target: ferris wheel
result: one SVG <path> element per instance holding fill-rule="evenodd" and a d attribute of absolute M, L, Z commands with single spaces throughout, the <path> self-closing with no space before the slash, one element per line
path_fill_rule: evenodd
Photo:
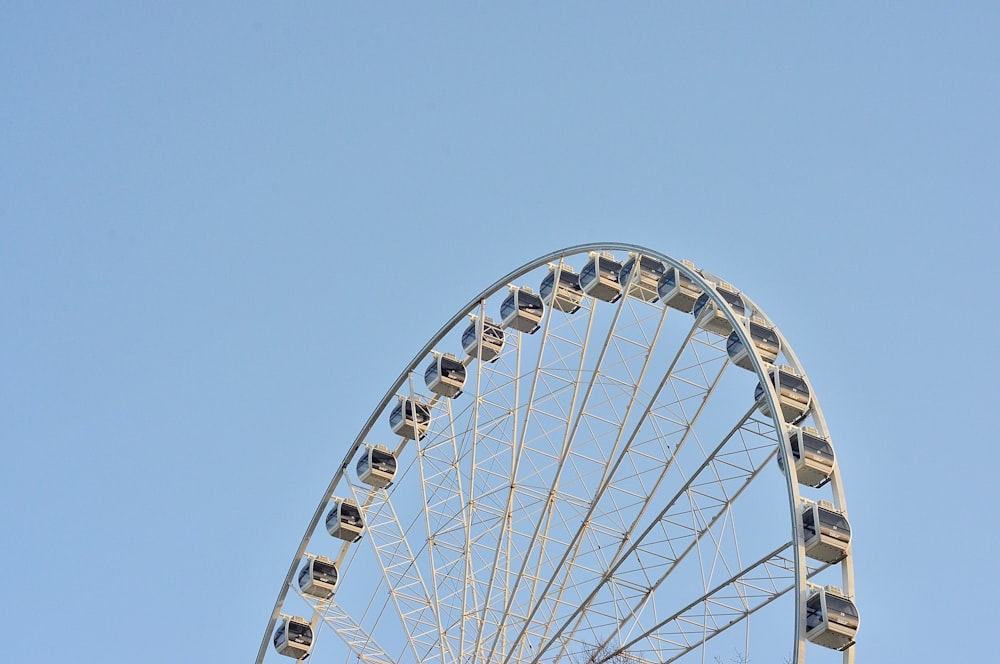
<path fill-rule="evenodd" d="M 334 462 L 333 474 L 289 566 L 258 651 L 257 664 L 309 658 L 314 662 L 537 664 L 555 662 L 853 662 L 858 627 L 847 506 L 831 438 L 806 371 L 777 327 L 747 294 L 713 274 L 656 251 L 630 244 L 604 243 L 574 246 L 541 257 L 505 275 L 462 307 L 415 355 Z"/>

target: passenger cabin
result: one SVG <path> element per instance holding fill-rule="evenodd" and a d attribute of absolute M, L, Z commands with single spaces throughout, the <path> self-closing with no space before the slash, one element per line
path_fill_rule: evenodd
<path fill-rule="evenodd" d="M 733 331 L 732 325 L 722 310 L 712 301 L 707 293 L 703 293 L 696 301 L 692 311 L 697 321 L 697 325 L 704 330 L 726 337 Z M 746 312 L 746 305 L 736 289 L 724 282 L 720 282 L 715 288 L 716 292 L 726 301 L 737 316 L 744 316 Z"/>
<path fill-rule="evenodd" d="M 612 255 L 595 252 L 590 252 L 588 261 L 580 273 L 580 286 L 584 293 L 603 301 L 614 302 L 622 296 L 622 287 L 618 281 L 618 275 L 622 266 L 616 261 Z"/>
<path fill-rule="evenodd" d="M 313 631 L 309 622 L 298 616 L 290 616 L 280 615 L 278 625 L 273 637 L 273 643 L 276 650 L 279 654 L 298 659 L 303 659 L 308 655 L 313 643 Z"/>
<path fill-rule="evenodd" d="M 532 334 L 538 330 L 544 313 L 544 306 L 540 296 L 527 287 L 509 286 L 509 292 L 501 306 L 501 325 L 506 328 L 512 328 L 521 332 Z"/>
<path fill-rule="evenodd" d="M 832 586 L 813 587 L 806 601 L 806 639 L 826 648 L 842 651 L 854 645 L 859 625 L 859 615 L 856 607 L 852 600 L 844 595 L 841 590 Z"/>
<path fill-rule="evenodd" d="M 482 318 L 472 315 L 471 322 L 462 335 L 462 344 L 464 352 L 468 355 L 486 362 L 494 362 L 499 356 L 504 344 L 504 335 L 503 328 L 495 323 L 487 317 Z"/>
<path fill-rule="evenodd" d="M 338 578 L 337 568 L 335 562 L 323 556 L 308 556 L 299 572 L 297 581 L 300 589 L 305 594 L 325 600 L 333 596 Z"/>
<path fill-rule="evenodd" d="M 783 419 L 787 422 L 796 422 L 808 409 L 811 402 L 810 392 L 805 380 L 790 367 L 784 366 L 779 367 L 771 366 L 768 370 L 768 375 L 777 392 Z M 764 398 L 765 390 L 763 384 L 759 382 L 755 390 L 754 399 L 758 402 L 761 413 L 771 418 L 771 411 Z"/>
<path fill-rule="evenodd" d="M 797 480 L 801 484 L 816 488 L 822 487 L 829 482 L 834 466 L 834 452 L 832 444 L 828 438 L 821 437 L 818 431 L 811 427 L 790 427 L 789 432 L 789 438 Z M 779 455 L 779 464 L 784 472 L 784 463 Z"/>
<path fill-rule="evenodd" d="M 580 309 L 584 294 L 579 283 L 579 276 L 566 265 L 549 265 L 549 272 L 540 285 L 539 292 L 545 306 L 552 308 L 565 313 L 574 313 Z"/>
<path fill-rule="evenodd" d="M 330 536 L 349 542 L 356 542 L 361 539 L 365 527 L 359 506 L 353 500 L 334 497 L 333 505 L 326 517 L 326 526 Z"/>
<path fill-rule="evenodd" d="M 627 294 L 647 302 L 655 302 L 659 299 L 658 284 L 666 269 L 665 265 L 660 260 L 630 252 L 629 257 L 623 265 L 618 275 L 619 284 L 625 289 Z"/>
<path fill-rule="evenodd" d="M 765 364 L 774 364 L 780 351 L 780 343 L 776 331 L 767 325 L 763 319 L 753 316 L 748 322 L 747 328 L 753 344 Z M 737 331 L 733 330 L 727 340 L 727 352 L 730 358 L 737 366 L 752 371 L 754 370 L 749 350 L 740 339 Z"/>
<path fill-rule="evenodd" d="M 657 287 L 657 292 L 660 298 L 666 306 L 688 313 L 692 313 L 695 303 L 703 294 L 701 288 L 688 276 L 675 267 L 668 267 L 658 282 Z M 684 261 L 685 265 L 694 270 L 694 266 Z"/>
<path fill-rule="evenodd" d="M 387 488 L 391 485 L 397 470 L 397 462 L 394 454 L 382 445 L 372 445 L 364 447 L 356 465 L 356 469 L 359 480 L 364 483 L 377 488 Z"/>
<path fill-rule="evenodd" d="M 814 502 L 805 500 L 801 515 L 804 537 L 805 554 L 810 558 L 832 564 L 843 560 L 847 555 L 851 537 L 851 529 L 845 516 L 834 508 L 833 504 L 826 501 Z"/>
<path fill-rule="evenodd" d="M 409 439 L 422 439 L 429 427 L 430 417 L 430 406 L 422 401 L 399 395 L 397 404 L 391 412 L 389 420 L 392 431 L 396 434 Z"/>
<path fill-rule="evenodd" d="M 456 398 L 461 394 L 467 375 L 466 366 L 452 354 L 443 354 L 435 352 L 432 360 L 425 370 L 424 375 L 425 383 L 429 390 L 435 394 L 448 398 Z"/>

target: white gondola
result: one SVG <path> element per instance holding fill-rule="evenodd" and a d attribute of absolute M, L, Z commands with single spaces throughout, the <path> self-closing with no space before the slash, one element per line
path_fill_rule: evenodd
<path fill-rule="evenodd" d="M 430 406 L 422 401 L 399 395 L 397 404 L 390 414 L 389 421 L 393 433 L 409 439 L 422 439 L 429 427 L 430 419 Z"/>
<path fill-rule="evenodd" d="M 424 376 L 426 386 L 435 394 L 448 398 L 456 398 L 461 394 L 467 375 L 466 366 L 453 355 L 435 352 L 432 361 L 425 369 Z"/>
<path fill-rule="evenodd" d="M 501 325 L 506 328 L 512 328 L 521 332 L 532 334 L 538 330 L 544 313 L 544 306 L 540 296 L 527 287 L 508 286 L 509 292 L 501 306 Z"/>
<path fill-rule="evenodd" d="M 764 362 L 771 365 L 775 362 L 780 351 L 780 342 L 775 330 L 767 325 L 763 319 L 753 316 L 747 323 L 747 328 L 753 344 Z M 737 333 L 734 329 L 727 339 L 727 352 L 731 360 L 739 367 L 753 371 L 749 350 L 739 338 Z"/>
<path fill-rule="evenodd" d="M 630 252 L 629 257 L 622 266 L 617 278 L 621 286 L 626 289 L 627 294 L 647 302 L 655 302 L 659 299 L 658 284 L 666 269 L 665 265 L 659 260 L 646 256 Z"/>
<path fill-rule="evenodd" d="M 825 501 L 815 502 L 803 499 L 803 508 L 801 514 L 804 537 L 805 554 L 810 558 L 831 564 L 839 562 L 847 556 L 851 538 L 851 529 L 846 517 L 835 509 L 832 503 Z"/>
<path fill-rule="evenodd" d="M 308 656 L 313 643 L 313 631 L 309 622 L 298 616 L 292 616 L 280 615 L 278 626 L 273 637 L 273 643 L 276 650 L 279 654 L 301 660 Z"/>
<path fill-rule="evenodd" d="M 723 336 L 728 336 L 733 330 L 732 325 L 724 314 L 709 297 L 708 293 L 703 293 L 695 303 L 692 312 L 697 320 L 697 325 L 704 330 Z M 716 291 L 730 306 L 737 316 L 744 316 L 746 312 L 746 304 L 735 288 L 725 282 L 720 282 L 715 287 Z"/>
<path fill-rule="evenodd" d="M 297 580 L 300 589 L 305 594 L 322 599 L 329 599 L 334 594 L 338 578 L 337 568 L 335 562 L 323 556 L 308 556 L 299 572 Z"/>
<path fill-rule="evenodd" d="M 666 306 L 688 313 L 692 313 L 695 303 L 703 295 L 703 291 L 692 279 L 675 267 L 668 267 L 656 286 L 659 297 Z M 687 261 L 681 261 L 694 272 L 695 266 Z"/>
<path fill-rule="evenodd" d="M 801 484 L 816 488 L 822 487 L 829 482 L 834 468 L 834 451 L 831 441 L 827 438 L 821 437 L 818 431 L 811 427 L 790 427 L 789 432 L 789 438 L 797 480 Z M 781 456 L 777 457 L 780 466 L 784 472 L 784 464 Z"/>
<path fill-rule="evenodd" d="M 544 305 L 565 313 L 574 313 L 580 309 L 584 295 L 579 283 L 579 276 L 567 266 L 549 264 L 549 272 L 540 285 L 539 293 L 542 298 Z"/>
<path fill-rule="evenodd" d="M 618 274 L 621 269 L 621 264 L 616 261 L 612 255 L 604 253 L 590 252 L 588 261 L 580 273 L 580 285 L 583 292 L 588 295 L 607 302 L 615 302 L 622 296 L 622 287 L 618 281 Z"/>
<path fill-rule="evenodd" d="M 397 468 L 397 462 L 394 454 L 382 445 L 369 445 L 364 447 L 356 465 L 356 469 L 359 481 L 377 488 L 388 488 L 392 484 Z"/>
<path fill-rule="evenodd" d="M 808 410 L 811 403 L 810 391 L 804 379 L 790 367 L 784 366 L 770 366 L 768 370 L 768 375 L 777 392 L 783 418 L 787 423 L 795 422 Z M 754 395 L 755 401 L 759 403 L 760 412 L 766 416 L 771 417 L 771 411 L 764 397 L 765 389 L 762 383 L 758 382 Z"/>
<path fill-rule="evenodd" d="M 356 542 L 361 539 L 365 527 L 361 511 L 357 503 L 350 499 L 344 499 L 334 497 L 332 509 L 327 514 L 325 523 L 330 536 L 349 542 Z"/>
<path fill-rule="evenodd" d="M 832 586 L 820 587 L 813 586 L 806 602 L 806 638 L 810 641 L 822 646 L 836 650 L 842 651 L 854 645 L 859 625 L 859 614 L 854 602 L 843 594 L 841 590 Z"/>
<path fill-rule="evenodd" d="M 468 355 L 486 362 L 494 362 L 499 356 L 504 344 L 504 333 L 503 328 L 495 323 L 487 317 L 481 318 L 470 314 L 471 322 L 462 335 L 462 344 L 464 352 Z"/>

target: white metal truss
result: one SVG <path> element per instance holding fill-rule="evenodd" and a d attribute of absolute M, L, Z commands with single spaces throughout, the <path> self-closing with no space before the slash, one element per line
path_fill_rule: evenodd
<path fill-rule="evenodd" d="M 535 335 L 506 329 L 501 355 L 489 363 L 466 357 L 467 379 L 460 398 L 441 398 L 423 389 L 422 371 L 430 351 L 452 345 L 468 324 L 467 314 L 499 321 L 496 307 L 510 285 L 541 278 L 548 263 L 579 268 L 589 251 L 610 252 L 619 263 L 638 253 L 685 272 L 723 312 L 746 347 L 753 348 L 742 320 L 712 288 L 718 278 L 656 252 L 622 243 L 574 247 L 544 256 L 506 275 L 463 307 L 421 350 L 388 391 L 346 453 L 310 523 L 279 593 L 257 661 L 288 661 L 267 648 L 278 614 L 302 610 L 339 638 L 316 646 L 314 662 L 342 656 L 345 662 L 450 664 L 603 661 L 619 656 L 637 662 L 708 661 L 719 643 L 753 657 L 775 632 L 790 640 L 782 657 L 799 664 L 806 660 L 804 601 L 808 580 L 829 584 L 832 575 L 847 596 L 854 597 L 851 557 L 833 565 L 808 562 L 799 516 L 800 490 L 792 471 L 782 479 L 775 459 L 791 454 L 784 422 L 761 414 L 751 396 L 754 379 L 763 379 L 765 405 L 776 414 L 778 398 L 757 352 L 752 353 L 753 372 L 729 368 L 725 337 L 700 328 L 690 315 L 628 294 L 611 304 L 585 296 L 577 313 L 547 311 Z M 430 428 L 420 440 L 400 439 L 394 450 L 399 467 L 392 486 L 378 490 L 351 479 L 352 464 L 370 437 L 384 440 L 396 393 L 421 401 L 431 408 Z M 322 601 L 299 592 L 292 580 L 307 548 L 336 560 L 341 576 L 334 598 Z M 363 543 L 330 542 L 320 523 L 334 496 L 353 497 L 364 513 Z M 846 514 L 843 488 L 836 465 L 822 496 Z M 827 427 L 814 395 L 804 420 L 825 436 Z M 778 330 L 783 361 L 805 379 L 805 371 Z M 749 312 L 774 326 L 745 295 Z M 843 653 L 843 664 L 853 664 L 853 647 Z"/>
<path fill-rule="evenodd" d="M 620 652 L 656 652 L 659 656 L 649 661 L 664 662 L 675 661 L 795 588 L 795 563 L 789 555 L 792 544 L 787 543 L 729 578 L 675 613 L 613 650 L 608 649 L 609 659 Z M 640 655 L 631 655 L 638 661 L 644 660 Z M 650 644 L 644 648 L 643 641 Z"/>
<path fill-rule="evenodd" d="M 367 509 L 366 530 L 386 587 L 396 607 L 398 617 L 407 636 L 416 661 L 426 662 L 451 661 L 446 647 L 442 647 L 442 628 L 437 616 L 436 606 L 417 565 L 413 565 L 414 555 L 395 510 L 384 491 L 374 492 L 374 500 L 366 501 Z M 362 502 L 355 491 L 355 499 Z"/>
<path fill-rule="evenodd" d="M 347 613 L 340 609 L 334 600 L 321 607 L 317 607 L 317 615 L 342 641 L 355 657 L 355 661 L 373 664 L 393 664 L 394 660 L 378 643 L 373 636 L 369 634 Z"/>
<path fill-rule="evenodd" d="M 638 424 L 628 436 L 624 430 L 618 436 L 626 442 L 620 453 L 607 465 L 608 470 L 591 498 L 588 508 L 556 568 L 550 571 L 545 588 L 539 593 L 531 611 L 531 618 L 540 611 L 549 618 L 538 621 L 543 625 L 552 625 L 555 619 L 555 606 L 566 603 L 564 594 L 578 585 L 573 579 L 578 560 L 588 560 L 598 553 L 593 546 L 597 540 L 588 537 L 589 531 L 607 525 L 607 521 L 617 521 L 614 527 L 615 533 L 621 533 L 619 551 L 629 539 L 646 508 L 653 491 L 671 466 L 669 460 L 660 465 L 659 474 L 650 460 L 668 460 L 672 458 L 671 447 L 680 448 L 690 427 L 690 421 L 681 422 L 670 418 L 671 412 L 680 408 L 681 401 L 676 390 L 664 389 L 677 380 L 684 380 L 683 358 L 695 348 L 691 343 L 692 329 L 677 353 L 655 394 L 653 408 L 648 403 Z M 700 385 L 702 400 L 707 398 L 715 381 L 709 380 L 707 385 Z M 656 431 L 650 436 L 642 438 L 637 437 L 645 423 Z M 546 632 L 533 635 L 542 643 L 547 636 Z M 644 475 L 650 476 L 654 478 L 651 483 L 643 483 Z M 635 514 L 629 525 L 624 519 L 627 514 Z M 667 402 L 657 404 L 658 397 L 667 396 Z M 601 510 L 603 498 L 610 505 Z M 646 464 L 634 457 L 645 456 Z M 602 562 L 606 565 L 611 561 L 605 556 Z M 535 655 L 536 660 L 544 652 L 540 650 Z M 554 586 L 558 586 L 554 593 L 549 593 Z M 584 577 L 591 571 L 583 569 Z M 525 629 L 530 623 L 530 617 L 525 623 Z"/>
<path fill-rule="evenodd" d="M 620 629 L 635 619 L 651 594 L 655 592 L 682 561 L 726 514 L 731 504 L 775 454 L 774 445 L 763 444 L 771 438 L 760 434 L 760 423 L 750 419 L 749 412 L 670 500 L 644 530 L 632 539 L 632 546 L 618 552 L 606 571 L 600 574 L 589 594 L 581 601 L 572 603 L 572 613 L 553 636 L 544 635 L 550 645 L 556 643 L 570 625 L 579 626 L 579 617 L 587 613 L 591 626 Z M 537 662 L 548 649 L 547 644 L 532 661 Z M 569 640 L 563 640 L 561 655 L 565 654 Z M 760 435 L 764 440 L 748 440 Z"/>

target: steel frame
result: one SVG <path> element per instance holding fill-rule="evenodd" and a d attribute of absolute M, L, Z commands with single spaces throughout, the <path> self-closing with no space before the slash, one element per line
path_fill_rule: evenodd
<path fill-rule="evenodd" d="M 795 598 L 793 663 L 806 661 L 804 602 L 808 580 L 832 567 L 839 569 L 842 590 L 854 597 L 852 555 L 833 565 L 812 565 L 806 560 L 798 511 L 801 499 L 792 464 L 784 464 L 791 540 L 748 565 L 742 563 L 734 516 L 738 499 L 776 455 L 792 456 L 774 389 L 743 321 L 711 287 L 718 278 L 657 252 L 630 244 L 595 242 L 541 256 L 504 276 L 458 311 L 420 351 L 382 398 L 335 472 L 305 532 L 283 582 L 258 653 L 258 664 L 267 656 L 271 632 L 290 592 L 313 609 L 313 630 L 322 622 L 346 647 L 351 659 L 381 664 L 398 661 L 405 650 L 417 662 L 538 662 L 569 657 L 589 643 L 607 659 L 624 652 L 636 661 L 673 661 L 740 623 L 748 625 L 749 616 L 791 592 Z M 724 314 L 749 350 L 754 372 L 766 388 L 764 398 L 774 418 L 762 418 L 752 406 L 707 453 L 698 433 L 699 422 L 728 366 L 724 341 L 692 324 L 661 373 L 657 348 L 666 319 L 680 313 L 626 294 L 612 305 L 587 296 L 575 314 L 545 312 L 537 343 L 526 334 L 509 331 L 501 357 L 490 365 L 468 357 L 469 376 L 462 402 L 423 395 L 414 383 L 428 354 L 460 328 L 467 313 L 489 316 L 488 306 L 507 286 L 549 264 L 585 258 L 589 251 L 633 252 L 659 260 L 689 276 Z M 349 491 L 365 511 L 367 548 L 380 574 L 382 591 L 355 617 L 334 598 L 323 602 L 297 592 L 293 579 L 333 494 Z M 419 482 L 418 522 L 402 521 L 392 501 L 393 489 L 374 489 L 349 478 L 346 471 L 377 423 L 384 419 L 399 392 L 432 404 L 432 430 L 422 441 L 400 440 L 394 454 L 410 460 L 398 481 Z M 654 596 L 691 554 L 696 557 L 705 590 L 665 618 L 649 618 Z M 764 312 L 743 293 L 751 312 L 777 331 L 784 362 L 804 377 L 814 400 L 805 416 L 822 435 L 829 435 L 815 392 L 791 346 Z M 394 658 L 374 637 L 389 604 L 402 653 Z M 825 491 L 837 510 L 847 512 L 837 461 Z M 676 460 L 694 446 L 705 454 L 701 465 L 687 473 Z M 342 543 L 336 561 L 358 566 L 359 544 Z M 854 663 L 854 647 L 843 653 L 843 664 Z M 660 495 L 669 482 L 680 483 L 672 494 Z M 722 573 L 726 581 L 707 586 Z"/>

